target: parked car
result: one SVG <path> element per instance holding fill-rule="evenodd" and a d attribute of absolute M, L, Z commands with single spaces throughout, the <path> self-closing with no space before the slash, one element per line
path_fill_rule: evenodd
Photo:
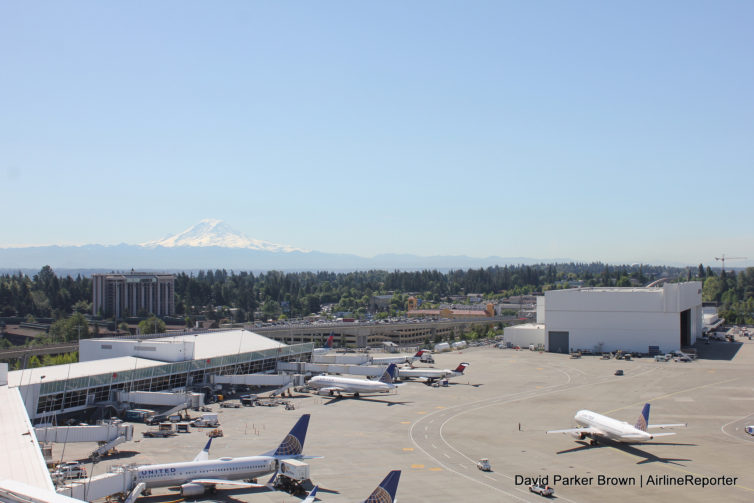
<path fill-rule="evenodd" d="M 554 489 L 549 486 L 538 484 L 534 484 L 529 486 L 530 492 L 537 493 L 541 495 L 541 496 L 545 496 L 549 497 L 554 494 Z"/>
<path fill-rule="evenodd" d="M 624 374 L 623 370 L 619 369 L 615 371 L 614 375 L 619 376 L 623 376 Z"/>

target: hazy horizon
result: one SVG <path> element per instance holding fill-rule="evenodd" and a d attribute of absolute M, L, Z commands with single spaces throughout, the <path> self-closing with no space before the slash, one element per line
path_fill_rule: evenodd
<path fill-rule="evenodd" d="M 6 216 L 0 246 L 143 243 L 176 234 L 206 218 L 217 218 L 251 238 L 303 249 L 370 257 L 387 253 L 432 256 L 567 258 L 582 262 L 718 264 L 715 256 L 749 257 L 725 266 L 754 265 L 754 236 L 749 191 L 754 185 L 754 67 L 750 66 L 754 4 L 736 1 L 614 4 L 592 1 L 544 4 L 480 1 L 471 7 L 451 1 L 419 1 L 407 4 L 334 2 L 309 4 L 227 2 L 221 5 L 168 1 L 157 4 L 57 3 L 5 3 L 0 6 L 0 51 L 7 77 L 0 98 L 0 179 Z"/>

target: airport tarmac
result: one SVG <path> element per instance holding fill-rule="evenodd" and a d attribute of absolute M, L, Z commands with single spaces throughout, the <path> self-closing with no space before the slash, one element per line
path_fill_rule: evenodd
<path fill-rule="evenodd" d="M 397 395 L 340 399 L 300 394 L 291 399 L 297 410 L 274 407 L 211 408 L 219 412 L 225 436 L 213 441 L 210 457 L 257 455 L 275 448 L 303 412 L 312 415 L 303 453 L 325 457 L 309 461 L 312 481 L 320 485 L 319 500 L 327 502 L 363 501 L 391 469 L 403 470 L 397 495 L 400 501 L 432 502 L 459 501 L 492 502 L 508 501 L 541 502 L 519 478 L 547 476 L 558 500 L 569 502 L 594 502 L 621 498 L 630 501 L 638 497 L 665 502 L 754 501 L 754 478 L 751 467 L 754 438 L 744 433 L 743 426 L 754 423 L 754 342 L 745 341 L 733 359 L 704 359 L 689 363 L 659 362 L 646 358 L 631 361 L 603 360 L 594 355 L 572 360 L 566 355 L 486 347 L 435 355 L 437 368 L 455 368 L 462 360 L 471 363 L 464 376 L 453 379 L 447 388 L 434 388 L 415 381 L 401 386 Z M 544 431 L 573 427 L 576 410 L 587 409 L 634 424 L 645 402 L 651 402 L 650 424 L 687 422 L 689 427 L 676 429 L 677 434 L 639 445 L 592 446 L 563 434 L 546 435 Z M 135 440 L 122 445 L 118 459 L 106 459 L 94 466 L 94 475 L 103 473 L 110 464 L 141 464 L 191 460 L 207 441 L 206 430 L 192 428 L 192 433 L 169 438 L 142 439 L 146 425 L 136 425 Z M 286 493 L 261 490 L 222 490 L 196 500 L 274 503 L 301 501 Z M 176 492 L 159 488 L 141 502 L 168 502 L 179 498 Z M 88 444 L 67 445 L 65 460 L 85 457 L 92 447 Z M 728 343 L 716 342 L 703 348 L 713 355 L 726 353 Z M 483 473 L 476 468 L 477 459 L 488 457 L 493 471 Z M 60 456 L 63 446 L 55 445 L 55 456 Z M 668 485 L 681 479 L 686 485 Z M 626 375 L 613 375 L 620 368 Z"/>

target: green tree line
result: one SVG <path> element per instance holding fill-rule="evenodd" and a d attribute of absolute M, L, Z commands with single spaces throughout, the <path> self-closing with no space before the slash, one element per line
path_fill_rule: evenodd
<path fill-rule="evenodd" d="M 319 312 L 323 305 L 333 305 L 333 311 L 345 311 L 360 315 L 366 312 L 372 295 L 394 294 L 387 315 L 404 310 L 408 294 L 417 295 L 430 305 L 448 301 L 451 296 L 477 293 L 490 300 L 573 286 L 642 286 L 662 277 L 675 281 L 699 280 L 704 283 L 703 300 L 719 302 L 724 317 L 732 322 L 752 323 L 754 315 L 754 267 L 738 271 L 730 270 L 722 274 L 702 265 L 686 268 L 644 265 L 612 265 L 596 262 L 501 266 L 443 272 L 435 270 L 409 271 L 392 271 L 376 270 L 341 273 L 327 272 L 292 272 L 270 271 L 258 274 L 220 269 L 177 274 L 175 282 L 176 312 L 185 317 L 204 315 L 212 319 L 231 316 L 238 322 L 254 320 L 254 312 L 261 312 L 263 318 L 298 317 Z M 50 266 L 44 266 L 39 273 L 31 277 L 19 273 L 0 276 L 0 316 L 45 317 L 62 320 L 74 313 L 91 313 L 91 279 L 86 277 L 58 277 Z M 77 318 L 73 325 L 57 326 L 49 332 L 57 339 L 72 340 L 78 335 L 81 320 Z M 156 329 L 153 320 L 145 325 L 144 330 Z M 158 324 L 157 331 L 165 330 Z"/>

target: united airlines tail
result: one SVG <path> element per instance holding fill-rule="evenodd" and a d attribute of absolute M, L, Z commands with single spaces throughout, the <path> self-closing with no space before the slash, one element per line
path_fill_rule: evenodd
<path fill-rule="evenodd" d="M 645 403 L 642 411 L 634 427 L 642 431 L 646 431 L 649 423 L 649 419 L 650 405 L 649 403 Z"/>
<path fill-rule="evenodd" d="M 281 459 L 300 457 L 302 453 L 309 422 L 310 414 L 303 414 L 275 451 L 271 455 Z"/>
<path fill-rule="evenodd" d="M 387 368 L 382 376 L 378 381 L 389 384 L 392 384 L 396 376 L 397 368 L 395 364 L 391 363 Z"/>
<path fill-rule="evenodd" d="M 396 501 L 395 498 L 401 472 L 400 470 L 394 470 L 389 473 L 379 485 L 363 503 L 392 503 Z"/>

